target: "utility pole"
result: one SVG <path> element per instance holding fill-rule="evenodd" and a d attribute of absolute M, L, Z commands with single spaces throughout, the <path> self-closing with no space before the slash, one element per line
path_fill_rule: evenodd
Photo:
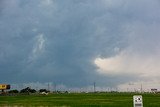
<path fill-rule="evenodd" d="M 142 86 L 142 82 L 141 84 L 141 94 L 143 90 Z"/>
<path fill-rule="evenodd" d="M 57 91 L 56 87 L 56 83 L 54 86 L 55 90 L 55 93 Z"/>
<path fill-rule="evenodd" d="M 49 82 L 48 84 L 48 92 L 49 90 Z"/>
<path fill-rule="evenodd" d="M 96 83 L 94 81 L 94 92 L 96 92 Z"/>

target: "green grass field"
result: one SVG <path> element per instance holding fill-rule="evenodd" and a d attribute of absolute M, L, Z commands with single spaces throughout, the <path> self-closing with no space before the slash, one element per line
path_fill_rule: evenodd
<path fill-rule="evenodd" d="M 59 94 L 41 95 L 26 95 L 8 96 L 0 96 L 0 107 L 133 107 L 133 95 L 137 95 L 139 94 L 129 93 L 80 93 L 74 94 L 76 93 L 71 93 L 69 94 Z M 144 107 L 160 107 L 160 94 L 141 94 L 143 97 Z"/>

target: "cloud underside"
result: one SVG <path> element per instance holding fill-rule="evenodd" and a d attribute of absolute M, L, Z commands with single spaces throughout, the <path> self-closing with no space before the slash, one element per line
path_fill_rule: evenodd
<path fill-rule="evenodd" d="M 97 73 L 101 74 L 99 75 L 104 75 L 114 77 L 112 78 L 122 77 L 127 78 L 124 80 L 126 80 L 116 86 L 120 89 L 118 90 L 129 91 L 150 91 L 150 89 L 155 88 L 160 88 L 158 84 L 159 84 L 160 80 L 160 57 L 159 59 L 160 52 L 158 48 L 159 47 L 159 43 L 155 40 L 153 39 L 157 39 L 157 37 L 155 38 L 152 36 L 150 36 L 147 34 L 145 34 L 145 36 L 149 36 L 150 40 L 147 37 L 143 39 L 143 41 L 138 41 L 140 40 L 134 41 L 135 40 L 131 39 L 129 46 L 122 50 L 120 50 L 117 48 L 115 49 L 117 53 L 115 55 L 107 57 L 103 57 L 97 56 L 99 57 L 95 58 L 94 63 L 97 67 Z M 156 32 L 152 32 L 156 35 L 157 34 L 157 30 Z M 120 81 L 123 79 L 119 78 Z M 149 33 L 151 31 L 150 29 Z M 139 38 L 137 39 L 142 39 L 140 38 Z M 134 43 L 132 42 L 133 40 L 134 42 Z M 143 32 L 145 31 L 140 31 Z M 143 38 L 142 34 L 141 35 Z M 148 39 L 147 41 L 146 38 Z"/>
<path fill-rule="evenodd" d="M 97 58 L 95 59 L 95 63 L 98 67 L 99 68 L 98 71 L 99 73 L 109 75 L 116 75 L 114 76 L 121 75 L 133 75 L 138 77 L 147 78 L 151 79 L 156 77 L 158 80 L 159 76 L 160 72 L 159 73 L 160 67 L 160 62 L 158 58 L 154 56 L 148 56 L 146 57 L 142 56 L 138 56 L 131 54 L 125 53 L 127 52 L 123 52 L 115 56 L 107 58 Z"/>
<path fill-rule="evenodd" d="M 0 79 L 4 82 L 15 82 L 13 83 L 22 82 L 46 82 L 50 81 L 71 86 L 83 86 L 92 84 L 95 80 L 100 85 L 116 85 L 131 81 L 136 81 L 135 77 L 142 81 L 147 79 L 152 80 L 159 80 L 159 67 L 160 63 L 159 59 L 160 51 L 159 52 L 160 45 L 159 41 L 160 39 L 159 35 L 160 21 L 160 4 L 159 0 L 150 1 L 148 0 L 136 0 L 132 1 L 124 0 L 79 0 L 69 0 L 65 1 L 55 0 L 14 0 L 10 1 L 2 0 L 0 2 L 0 75 L 4 76 Z"/>
<path fill-rule="evenodd" d="M 151 80 L 149 81 L 159 80 L 160 74 L 160 60 L 159 56 L 160 52 L 159 48 L 160 44 L 158 41 L 159 41 L 159 37 L 158 36 L 160 32 L 159 33 L 158 27 L 159 29 L 159 24 L 152 23 L 147 26 L 149 24 L 143 23 L 139 23 L 136 22 L 133 24 L 129 26 L 131 27 L 127 28 L 131 30 L 130 31 L 127 35 L 128 41 L 128 46 L 121 50 L 118 48 L 115 49 L 116 54 L 112 56 L 106 57 L 97 57 L 94 61 L 95 65 L 99 68 L 97 68 L 97 72 L 104 75 L 119 76 L 123 75 L 130 76 L 134 77 L 138 79 L 138 81 L 142 81 Z"/>

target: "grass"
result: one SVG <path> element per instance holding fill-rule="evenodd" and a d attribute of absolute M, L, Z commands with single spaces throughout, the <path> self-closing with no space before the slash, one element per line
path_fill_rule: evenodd
<path fill-rule="evenodd" d="M 20 107 L 58 107 L 81 107 L 132 107 L 133 105 L 133 95 L 136 95 L 133 93 L 70 93 L 68 94 L 59 94 L 41 95 L 26 95 L 8 96 L 0 96 L 0 107 L 6 106 L 11 107 L 15 107 L 13 106 Z M 141 94 L 143 97 L 144 107 L 160 107 L 160 95 L 158 94 Z"/>

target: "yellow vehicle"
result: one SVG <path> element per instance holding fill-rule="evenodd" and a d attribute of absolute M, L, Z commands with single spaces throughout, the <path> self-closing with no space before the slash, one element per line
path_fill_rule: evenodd
<path fill-rule="evenodd" d="M 3 90 L 1 91 L 5 90 L 10 89 L 10 85 L 8 84 L 0 84 L 0 90 Z"/>

